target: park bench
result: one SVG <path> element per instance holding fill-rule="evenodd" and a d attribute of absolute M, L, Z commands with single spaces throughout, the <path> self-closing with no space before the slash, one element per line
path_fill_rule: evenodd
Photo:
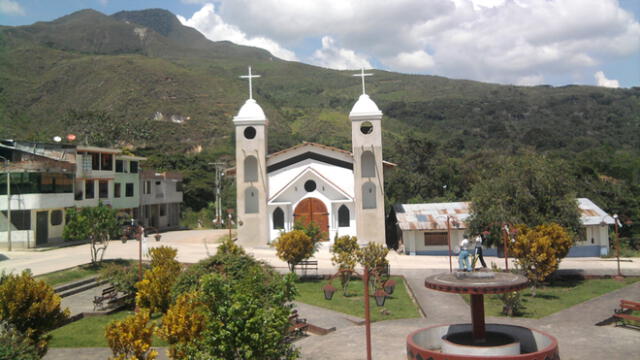
<path fill-rule="evenodd" d="M 315 270 L 315 275 L 318 276 L 318 261 L 316 260 L 302 260 L 304 261 L 300 261 L 297 265 L 297 267 L 302 273 L 302 277 L 306 277 L 309 270 Z"/>
<path fill-rule="evenodd" d="M 293 310 L 289 318 L 289 324 L 288 333 L 289 337 L 297 337 L 304 336 L 309 327 L 307 320 L 299 317 L 297 310 Z"/>
<path fill-rule="evenodd" d="M 636 316 L 631 314 L 631 312 L 636 311 L 640 311 L 640 303 L 632 301 L 626 300 L 620 300 L 620 308 L 614 310 L 614 314 L 613 316 L 621 325 L 625 326 L 631 326 L 636 328 L 640 328 L 640 316 Z M 633 321 L 637 323 L 628 323 L 628 321 Z"/>
<path fill-rule="evenodd" d="M 94 306 L 94 310 L 95 312 L 96 308 L 102 309 L 104 305 L 103 306 L 105 299 L 109 302 L 117 298 L 117 290 L 112 286 L 103 289 L 101 295 L 99 296 L 95 296 L 93 302 Z"/>

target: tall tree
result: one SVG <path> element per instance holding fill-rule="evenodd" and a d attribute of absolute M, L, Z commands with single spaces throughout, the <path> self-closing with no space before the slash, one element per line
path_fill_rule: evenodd
<path fill-rule="evenodd" d="M 494 244 L 499 241 L 501 224 L 523 224 L 532 227 L 548 223 L 558 223 L 573 234 L 577 234 L 581 226 L 579 212 L 573 185 L 574 180 L 570 175 L 564 162 L 559 160 L 552 160 L 539 155 L 529 153 L 522 156 L 505 158 L 503 166 L 494 175 L 485 177 L 474 185 L 471 191 L 470 217 L 468 221 L 470 231 L 476 234 L 487 230 L 491 232 L 488 241 L 489 245 Z"/>

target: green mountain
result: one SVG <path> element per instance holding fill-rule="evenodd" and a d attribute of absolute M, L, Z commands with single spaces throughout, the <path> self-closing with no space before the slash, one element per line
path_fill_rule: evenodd
<path fill-rule="evenodd" d="M 255 97 L 270 118 L 269 147 L 271 152 L 304 141 L 314 141 L 349 149 L 350 141 L 348 113 L 360 93 L 360 82 L 348 71 L 337 71 L 279 59 L 261 49 L 208 40 L 196 30 L 181 25 L 175 16 L 166 10 L 155 9 L 139 11 L 124 11 L 108 16 L 93 10 L 83 10 L 52 21 L 17 27 L 0 27 L 0 133 L 2 137 L 46 141 L 55 135 L 77 134 L 80 140 L 99 145 L 129 146 L 150 157 L 154 166 L 179 168 L 192 177 L 205 171 L 207 161 L 221 157 L 232 160 L 232 118 L 247 97 L 247 83 L 239 78 L 250 64 L 261 77 L 254 83 Z M 401 74 L 377 70 L 368 81 L 367 91 L 383 111 L 385 157 L 400 164 L 401 182 L 409 178 L 430 180 L 409 194 L 393 190 L 388 195 L 393 201 L 461 199 L 477 179 L 472 168 L 456 168 L 451 162 L 493 169 L 499 157 L 529 151 L 568 161 L 577 176 L 586 176 L 580 193 L 605 202 L 605 207 L 622 206 L 622 196 L 632 197 L 633 218 L 640 218 L 640 192 L 636 184 L 640 182 L 640 88 L 614 89 L 587 86 L 527 87 L 491 84 L 433 76 Z M 208 179 L 192 196 L 194 208 L 203 206 L 194 199 L 211 198 Z M 624 191 L 610 190 L 604 178 L 625 186 Z M 438 163 L 418 165 L 427 156 Z M 194 158 L 206 164 L 193 171 Z M 456 190 L 442 191 L 443 183 Z M 407 142 L 417 146 L 406 149 Z M 609 197 L 607 191 L 619 192 Z"/>

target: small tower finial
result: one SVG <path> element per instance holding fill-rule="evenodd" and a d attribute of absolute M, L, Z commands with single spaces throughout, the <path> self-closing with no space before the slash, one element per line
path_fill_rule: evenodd
<path fill-rule="evenodd" d="M 252 96 L 252 78 L 258 78 L 262 76 L 258 75 L 252 75 L 251 68 L 251 66 L 249 66 L 248 69 L 248 75 L 243 75 L 239 77 L 241 78 L 250 80 L 249 81 L 249 99 L 253 99 Z"/>
<path fill-rule="evenodd" d="M 362 78 L 362 94 L 366 94 L 365 89 L 365 77 L 368 76 L 373 76 L 373 74 L 369 73 L 364 73 L 364 68 L 361 68 L 361 72 L 358 74 L 351 75 L 353 76 Z"/>

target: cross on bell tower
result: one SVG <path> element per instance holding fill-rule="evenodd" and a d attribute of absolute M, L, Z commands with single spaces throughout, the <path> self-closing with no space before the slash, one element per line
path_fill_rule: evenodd
<path fill-rule="evenodd" d="M 373 76 L 373 74 L 369 73 L 364 73 L 364 68 L 361 68 L 361 72 L 359 74 L 355 74 L 351 76 L 357 77 L 361 77 L 362 79 L 362 94 L 366 94 L 365 89 L 365 77 L 368 76 Z"/>
<path fill-rule="evenodd" d="M 252 75 L 251 68 L 251 66 L 249 66 L 248 69 L 248 75 L 243 75 L 239 77 L 241 78 L 250 80 L 249 81 L 249 99 L 253 99 L 252 96 L 252 78 L 258 78 L 262 76 L 260 75 Z"/>

